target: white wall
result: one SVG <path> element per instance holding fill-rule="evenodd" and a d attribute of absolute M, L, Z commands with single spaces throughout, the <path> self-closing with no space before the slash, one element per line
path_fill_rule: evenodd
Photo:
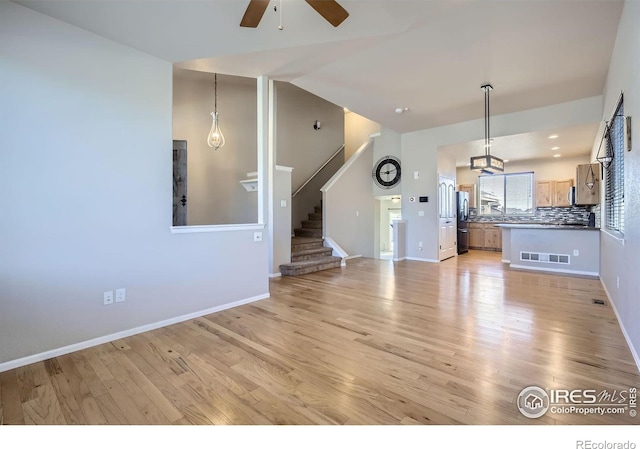
<path fill-rule="evenodd" d="M 270 260 L 269 272 L 270 276 L 276 276 L 280 274 L 279 265 L 291 262 L 291 235 L 292 231 L 291 224 L 291 169 L 288 167 L 281 167 L 277 166 L 274 172 L 273 187 L 272 223 L 273 254 Z"/>
<path fill-rule="evenodd" d="M 350 256 L 360 255 L 364 257 L 378 257 L 379 245 L 379 230 L 375 228 L 379 220 L 379 211 L 378 202 L 371 194 L 371 169 L 373 162 L 373 143 L 358 150 L 323 188 L 324 236 L 332 239 Z"/>
<path fill-rule="evenodd" d="M 534 172 L 535 180 L 550 180 L 575 179 L 576 175 L 576 167 L 581 164 L 586 164 L 590 163 L 590 155 L 583 155 L 585 156 L 555 158 L 519 161 L 510 162 L 505 164 L 505 169 L 504 173 Z M 457 167 L 457 184 L 476 184 L 479 172 L 471 170 L 467 167 Z"/>
<path fill-rule="evenodd" d="M 403 219 L 407 221 L 407 257 L 437 261 L 438 245 L 438 231 L 437 202 L 433 200 L 437 192 L 438 150 L 439 146 L 481 139 L 484 131 L 483 119 L 402 134 L 401 138 L 403 171 L 411 176 L 404 176 L 401 184 Z M 491 117 L 492 134 L 496 137 L 588 123 L 600 120 L 603 99 L 599 96 L 571 102 L 499 116 Z M 426 196 L 430 198 L 428 203 L 417 203 L 417 196 Z M 413 171 L 419 171 L 419 179 L 413 179 Z M 418 250 L 420 241 L 423 241 L 423 251 Z M 409 200 L 411 196 L 416 197 L 415 203 Z M 425 212 L 424 216 L 417 215 L 420 210 Z"/>
<path fill-rule="evenodd" d="M 349 159 L 360 147 L 365 142 L 369 139 L 372 134 L 380 133 L 382 127 L 378 123 L 368 119 L 351 111 L 347 111 L 344 116 L 345 124 L 345 161 Z"/>
<path fill-rule="evenodd" d="M 625 196 L 625 211 L 624 244 L 603 231 L 601 238 L 601 278 L 616 308 L 620 322 L 635 352 L 636 362 L 640 368 L 638 353 L 640 349 L 640 278 L 638 274 L 638 254 L 640 254 L 640 120 L 640 51 L 640 1 L 625 1 L 604 93 L 603 120 L 610 120 L 621 90 L 625 93 L 624 101 L 625 115 L 632 116 L 632 151 L 625 153 L 624 168 Z M 592 156 L 595 157 L 600 142 L 601 132 L 595 142 Z M 619 276 L 619 288 L 616 282 Z"/>
<path fill-rule="evenodd" d="M 268 294 L 267 242 L 253 243 L 253 230 L 172 235 L 172 185 L 172 66 L 168 63 L 12 3 L 2 2 L 0 6 L 1 122 L 3 139 L 0 169 L 0 209 L 6 212 L 0 222 L 0 363 L 198 311 Z M 127 302 L 104 306 L 102 292 L 122 287 L 127 289 Z"/>
<path fill-rule="evenodd" d="M 254 192 L 247 192 L 238 181 L 247 179 L 247 173 L 257 171 L 257 87 L 255 79 L 232 76 L 218 75 L 217 100 L 220 126 L 226 141 L 225 145 L 217 150 L 211 148 L 205 143 L 212 123 L 210 114 L 214 108 L 214 74 L 174 68 L 173 86 L 173 140 L 187 140 L 187 159 L 188 163 L 187 178 L 187 225 L 199 225 L 244 223 L 257 223 L 258 195 Z"/>

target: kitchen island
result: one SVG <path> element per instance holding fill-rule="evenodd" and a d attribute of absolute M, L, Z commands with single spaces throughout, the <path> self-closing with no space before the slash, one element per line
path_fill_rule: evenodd
<path fill-rule="evenodd" d="M 517 269 L 563 273 L 590 276 L 599 276 L 599 269 L 600 229 L 593 227 L 568 225 L 528 223 L 510 224 L 496 224 L 502 231 L 502 261 Z"/>

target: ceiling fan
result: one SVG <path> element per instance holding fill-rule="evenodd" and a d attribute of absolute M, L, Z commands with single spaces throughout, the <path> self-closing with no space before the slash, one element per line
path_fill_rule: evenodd
<path fill-rule="evenodd" d="M 339 26 L 350 14 L 345 9 L 334 0 L 304 0 L 313 8 L 326 20 L 335 27 Z M 260 22 L 269 3 L 269 0 L 251 0 L 239 26 L 244 27 L 256 28 Z"/>

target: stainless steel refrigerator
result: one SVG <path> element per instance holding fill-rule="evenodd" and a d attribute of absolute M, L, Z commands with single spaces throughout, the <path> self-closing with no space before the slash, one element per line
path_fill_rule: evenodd
<path fill-rule="evenodd" d="M 456 192 L 457 214 L 457 248 L 458 254 L 462 254 L 468 252 L 469 248 L 469 231 L 468 227 L 469 213 L 469 192 Z"/>

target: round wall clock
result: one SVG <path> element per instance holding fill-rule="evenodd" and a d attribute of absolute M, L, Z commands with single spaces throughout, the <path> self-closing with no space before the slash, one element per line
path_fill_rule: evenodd
<path fill-rule="evenodd" d="M 373 180 L 380 188 L 389 189 L 395 186 L 400 182 L 401 176 L 401 168 L 400 161 L 397 157 L 388 155 L 381 158 L 374 166 L 372 173 Z"/>

